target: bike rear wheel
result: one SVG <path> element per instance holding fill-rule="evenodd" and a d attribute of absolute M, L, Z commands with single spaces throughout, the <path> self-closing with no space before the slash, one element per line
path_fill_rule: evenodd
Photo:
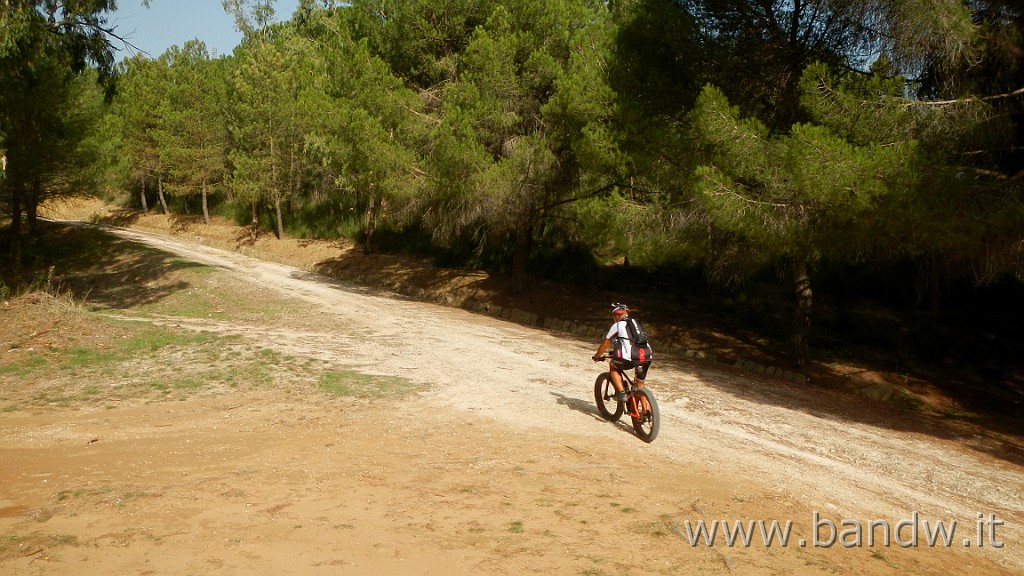
<path fill-rule="evenodd" d="M 638 436 L 644 441 L 648 443 L 652 442 L 658 435 L 660 428 L 660 412 L 656 401 L 652 392 L 645 388 L 639 388 L 634 391 L 632 395 L 632 400 L 636 402 L 637 412 L 640 417 L 632 417 L 632 421 L 634 429 Z"/>
<path fill-rule="evenodd" d="M 624 403 L 616 401 L 613 397 L 616 392 L 609 373 L 602 373 L 597 377 L 594 387 L 594 392 L 595 400 L 598 410 L 602 417 L 610 421 L 614 422 L 619 420 L 624 411 Z"/>

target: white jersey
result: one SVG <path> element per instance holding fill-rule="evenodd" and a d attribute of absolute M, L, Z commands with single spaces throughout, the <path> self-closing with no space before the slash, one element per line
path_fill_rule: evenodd
<path fill-rule="evenodd" d="M 623 319 L 611 325 L 604 337 L 607 340 L 611 340 L 615 347 L 612 356 L 619 359 L 626 360 L 635 360 L 641 363 L 650 362 L 652 352 L 649 343 L 645 345 L 638 345 L 633 342 L 633 337 L 630 333 L 629 323 L 629 319 Z M 636 356 L 634 356 L 634 348 L 636 348 Z"/>
<path fill-rule="evenodd" d="M 632 352 L 633 344 L 627 324 L 625 319 L 613 324 L 607 333 L 605 339 L 611 341 L 616 344 L 621 350 L 622 357 L 627 359 L 632 357 Z"/>

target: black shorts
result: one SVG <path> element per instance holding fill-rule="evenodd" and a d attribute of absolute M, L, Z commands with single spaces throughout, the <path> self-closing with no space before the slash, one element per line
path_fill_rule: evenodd
<path fill-rule="evenodd" d="M 646 380 L 647 371 L 651 363 L 650 359 L 649 361 L 639 364 L 630 360 L 613 359 L 612 361 L 615 366 L 622 371 L 630 370 L 635 368 L 635 378 L 641 380 Z"/>

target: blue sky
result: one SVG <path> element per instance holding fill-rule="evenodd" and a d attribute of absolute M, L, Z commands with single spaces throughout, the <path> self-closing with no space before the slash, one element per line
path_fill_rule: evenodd
<path fill-rule="evenodd" d="M 218 56 L 231 54 L 241 39 L 241 35 L 235 28 L 234 19 L 223 11 L 221 0 L 151 0 L 151 8 L 142 8 L 142 0 L 118 0 L 116 11 L 108 14 L 108 24 L 116 27 L 116 33 L 121 36 L 153 58 L 157 58 L 173 45 L 182 46 L 188 41 L 197 38 L 205 43 L 211 54 L 215 49 Z M 277 0 L 275 4 L 275 15 L 277 20 L 289 20 L 298 5 L 298 0 Z M 132 54 L 126 47 L 114 56 L 118 61 Z"/>

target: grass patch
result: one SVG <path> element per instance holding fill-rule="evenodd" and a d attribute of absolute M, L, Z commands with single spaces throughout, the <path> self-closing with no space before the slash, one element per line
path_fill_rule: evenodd
<path fill-rule="evenodd" d="M 322 393 L 338 396 L 366 398 L 395 398 L 414 393 L 419 388 L 405 378 L 374 376 L 347 370 L 330 370 L 326 363 L 290 356 L 275 349 L 253 346 L 242 336 L 225 336 L 145 322 L 146 317 L 203 318 L 231 321 L 252 319 L 260 324 L 281 317 L 290 317 L 301 304 L 258 289 L 255 297 L 238 297 L 253 290 L 246 280 L 222 273 L 218 268 L 191 262 L 172 254 L 123 240 L 96 229 L 54 226 L 37 256 L 45 276 L 34 284 L 22 283 L 23 288 L 35 290 L 9 303 L 6 332 L 0 325 L 0 342 L 7 342 L 10 353 L 0 358 L 0 378 L 18 385 L 0 387 L 3 412 L 92 405 L 110 408 L 125 400 L 165 401 L 265 386 L 319 388 Z M 110 318 L 109 311 L 130 316 L 126 318 Z"/>
<path fill-rule="evenodd" d="M 19 378 L 28 376 L 35 370 L 45 367 L 50 362 L 43 353 L 35 352 L 30 352 L 27 356 L 18 362 L 0 366 L 0 377 L 5 376 L 17 377 Z"/>
<path fill-rule="evenodd" d="M 322 391 L 332 395 L 347 397 L 372 398 L 393 398 L 405 396 L 415 393 L 419 388 L 407 379 L 399 377 L 370 375 L 351 370 L 329 370 L 322 373 L 319 379 L 319 386 Z"/>
<path fill-rule="evenodd" d="M 267 319 L 281 318 L 299 312 L 299 304 L 268 294 L 258 298 L 238 298 L 238 293 L 248 289 L 241 281 L 222 273 L 216 268 L 205 266 L 181 267 L 160 281 L 165 293 L 134 308 L 144 314 L 156 314 L 188 318 L 242 319 L 252 317 Z"/>
<path fill-rule="evenodd" d="M 315 383 L 319 370 L 314 366 L 301 366 L 295 359 L 272 350 L 255 348 L 241 336 L 189 331 L 140 321 L 113 319 L 79 305 L 68 305 L 62 300 L 39 297 L 35 303 L 20 303 L 10 308 L 15 325 L 39 326 L 24 336 L 25 330 L 13 330 L 3 339 L 14 340 L 8 353 L 0 357 L 0 380 L 18 385 L 0 387 L 4 412 L 103 404 L 126 400 L 182 400 L 199 393 L 206 394 L 271 385 L 285 373 L 289 382 Z"/>
<path fill-rule="evenodd" d="M 6 298 L 40 289 L 66 292 L 77 301 L 86 302 L 94 309 L 134 310 L 144 314 L 159 314 L 193 318 L 233 318 L 237 316 L 256 315 L 273 318 L 290 313 L 284 299 L 272 298 L 238 299 L 236 288 L 245 282 L 221 273 L 219 268 L 195 262 L 161 250 L 120 238 L 101 229 L 44 224 L 47 230 L 42 240 L 34 249 L 36 261 L 31 271 L 12 278 L 0 268 L 0 278 L 14 285 L 0 291 L 0 297 Z"/>
<path fill-rule="evenodd" d="M 142 356 L 158 352 L 167 347 L 201 346 L 212 343 L 216 338 L 210 334 L 182 333 L 155 326 L 144 325 L 130 327 L 127 334 L 119 341 L 115 341 L 101 348 L 93 347 L 76 347 L 65 353 L 63 363 L 65 369 L 88 368 L 100 365 L 123 362 Z M 119 324 L 124 324 L 128 322 L 110 321 Z"/>

